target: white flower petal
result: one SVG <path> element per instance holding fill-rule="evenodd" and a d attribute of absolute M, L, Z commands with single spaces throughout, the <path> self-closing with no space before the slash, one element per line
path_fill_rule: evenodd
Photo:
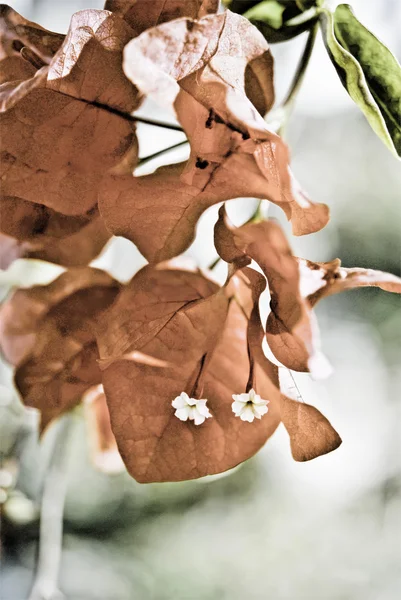
<path fill-rule="evenodd" d="M 253 402 L 254 406 L 268 406 L 266 405 L 270 402 L 268 400 L 260 399 L 262 398 L 258 397 L 259 399 L 257 402 L 256 400 Z"/>
<path fill-rule="evenodd" d="M 268 412 L 268 407 L 265 405 L 254 405 L 253 407 L 253 411 L 256 417 L 259 418 Z"/>
<path fill-rule="evenodd" d="M 211 413 L 206 405 L 207 401 L 206 399 L 200 399 L 190 398 L 186 392 L 183 392 L 172 401 L 172 406 L 177 409 L 174 414 L 178 418 L 183 421 L 192 420 L 198 425 L 202 424 L 206 418 L 212 417 Z"/>
<path fill-rule="evenodd" d="M 240 416 L 240 415 L 245 408 L 246 406 L 246 404 L 242 402 L 238 401 L 234 401 L 231 406 L 232 408 L 232 410 L 235 414 L 235 416 Z"/>
<path fill-rule="evenodd" d="M 194 421 L 195 425 L 201 425 L 205 420 L 205 416 L 204 416 L 201 414 L 199 412 L 196 408 L 193 412 L 193 416 L 191 417 Z"/>
<path fill-rule="evenodd" d="M 207 400 L 202 399 L 197 401 L 196 406 L 198 412 L 206 418 L 208 418 L 212 416 L 207 406 L 206 405 Z"/>
<path fill-rule="evenodd" d="M 253 422 L 255 416 L 251 406 L 249 405 L 245 407 L 240 416 L 241 420 L 249 422 Z"/>
<path fill-rule="evenodd" d="M 254 389 L 253 388 L 249 391 L 248 396 L 248 401 L 254 402 L 255 400 L 255 398 L 260 398 L 256 393 Z"/>
<path fill-rule="evenodd" d="M 233 394 L 232 397 L 236 402 L 241 402 L 244 404 L 246 404 L 249 400 L 249 395 L 246 393 L 243 393 L 239 394 Z"/>
<path fill-rule="evenodd" d="M 182 421 L 186 421 L 191 417 L 189 413 L 188 407 L 184 408 L 178 408 L 174 413 L 176 417 Z"/>
<path fill-rule="evenodd" d="M 172 405 L 174 408 L 178 408 L 177 409 L 186 407 L 188 404 L 185 397 L 183 397 L 185 393 L 183 393 L 179 396 L 178 396 L 173 400 Z"/>

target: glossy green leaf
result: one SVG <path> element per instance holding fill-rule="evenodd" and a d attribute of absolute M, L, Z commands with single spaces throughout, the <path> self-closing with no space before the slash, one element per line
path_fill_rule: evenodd
<path fill-rule="evenodd" d="M 283 15 L 285 7 L 275 0 L 266 0 L 262 2 L 246 11 L 243 16 L 251 20 L 261 21 L 275 29 L 279 29 L 283 24 Z"/>
<path fill-rule="evenodd" d="M 309 31 L 313 26 L 316 21 L 316 17 L 305 21 L 302 21 L 296 24 L 291 24 L 285 23 L 278 29 L 273 28 L 272 26 L 262 21 L 251 20 L 252 24 L 256 26 L 270 44 L 284 42 L 290 40 L 306 31 Z"/>
<path fill-rule="evenodd" d="M 334 14 L 327 10 L 322 11 L 320 18 L 324 41 L 330 57 L 342 82 L 350 96 L 363 112 L 372 128 L 379 137 L 396 156 L 401 156 L 401 67 L 388 48 L 357 20 L 349 5 L 342 4 L 338 6 Z"/>
<path fill-rule="evenodd" d="M 295 2 L 291 3 L 286 3 L 281 0 L 265 0 L 252 7 L 244 13 L 244 16 L 250 20 L 252 24 L 256 26 L 269 43 L 277 43 L 289 40 L 312 28 L 317 19 L 317 10 L 315 6 L 303 12 Z"/>

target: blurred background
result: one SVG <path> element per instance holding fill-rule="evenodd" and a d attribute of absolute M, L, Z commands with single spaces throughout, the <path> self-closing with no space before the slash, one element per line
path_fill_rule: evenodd
<path fill-rule="evenodd" d="M 324 350 L 334 367 L 334 374 L 325 382 L 312 382 L 306 374 L 295 378 L 305 400 L 319 407 L 342 436 L 343 444 L 337 451 L 306 464 L 293 462 L 286 433 L 281 426 L 258 456 L 226 475 L 186 483 L 139 485 L 124 472 L 110 477 L 95 470 L 90 463 L 84 418 L 77 411 L 68 459 L 69 469 L 60 586 L 67 600 L 391 600 L 401 597 L 401 307 L 399 297 L 375 289 L 357 290 L 325 300 L 318 308 Z M 281 220 L 297 255 L 320 261 L 340 257 L 344 266 L 372 267 L 401 275 L 401 168 L 377 137 L 343 89 L 319 39 L 287 133 L 295 174 L 314 200 L 328 203 L 333 219 L 321 233 L 294 239 L 278 210 L 269 208 L 269 214 Z M 52 426 L 40 447 L 37 441 L 37 414 L 23 408 L 13 390 L 11 369 L 1 364 L 0 411 L 1 456 L 0 491 L 3 508 L 3 538 L 0 600 L 26 600 L 30 591 L 36 557 L 38 529 L 38 503 L 48 460 L 59 423 Z M 397 0 L 352 0 L 355 13 L 401 58 L 401 3 Z M 24 16 L 52 30 L 66 32 L 72 12 L 84 8 L 103 8 L 102 0 L 12 0 L 8 3 Z M 127 240 L 114 239 L 94 264 L 127 281 L 146 261 Z M 18 261 L 0 275 L 2 297 L 14 286 L 44 283 L 59 275 L 61 268 L 36 261 Z M 285 94 L 305 42 L 304 36 L 275 46 L 277 99 Z M 212 208 L 201 219 L 198 238 L 188 252 L 204 267 L 213 261 L 212 228 L 218 209 Z M 182 135 L 139 124 L 142 157 L 182 140 Z M 253 210 L 252 201 L 236 201 L 233 210 L 239 224 Z M 152 117 L 173 119 L 157 107 L 147 103 L 140 112 Z M 168 156 L 170 162 L 184 158 L 185 149 Z M 145 167 L 149 172 L 164 161 L 154 161 Z"/>

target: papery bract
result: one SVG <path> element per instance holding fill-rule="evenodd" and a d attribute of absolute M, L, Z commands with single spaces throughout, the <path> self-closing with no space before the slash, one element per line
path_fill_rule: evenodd
<path fill-rule="evenodd" d="M 261 321 L 259 310 L 259 298 L 265 287 L 266 283 L 264 277 L 248 268 L 243 270 L 243 274 L 249 279 L 248 293 L 242 296 L 242 302 L 249 316 L 249 320 L 247 332 L 249 358 L 250 356 L 251 371 L 248 385 L 257 386 L 256 374 L 259 368 L 265 375 L 265 383 L 263 393 L 265 398 L 269 398 L 269 412 L 274 409 L 278 411 L 281 420 L 289 435 L 292 455 L 296 461 L 308 461 L 335 450 L 341 443 L 341 438 L 327 419 L 314 407 L 301 401 L 286 397 L 280 390 L 278 371 L 277 367 L 268 360 L 262 349 L 262 344 L 265 333 Z"/>
<path fill-rule="evenodd" d="M 19 61 L 27 62 L 21 57 L 21 50 L 26 47 L 44 63 L 48 64 L 56 53 L 62 44 L 65 36 L 45 29 L 39 25 L 26 19 L 10 7 L 2 4 L 0 7 L 0 62 L 7 58 L 16 60 L 12 61 L 16 66 Z"/>
<path fill-rule="evenodd" d="M 270 305 L 271 309 L 266 328 L 266 334 L 269 345 L 276 358 L 289 368 L 298 371 L 314 370 L 315 376 L 325 362 L 320 350 L 319 334 L 315 317 L 305 298 L 301 295 L 298 263 L 292 254 L 287 240 L 279 225 L 272 221 L 265 221 L 258 223 L 252 223 L 236 228 L 230 222 L 223 206 L 219 213 L 219 219 L 215 227 L 215 243 L 218 253 L 234 262 L 241 259 L 245 256 L 256 261 L 263 271 L 268 281 L 271 298 Z"/>
<path fill-rule="evenodd" d="M 125 20 L 137 35 L 141 33 L 145 30 L 167 21 L 181 17 L 185 17 L 197 18 L 217 11 L 219 0 L 152 0 L 150 3 L 149 0 L 106 0 L 105 9 L 111 11 Z"/>
<path fill-rule="evenodd" d="M 67 266 L 85 266 L 98 255 L 111 236 L 103 222 L 96 207 L 84 215 L 74 216 L 67 216 L 57 212 L 43 205 L 23 200 L 13 197 L 2 197 L 0 204 L 0 231 L 4 234 L 0 238 L 0 267 L 4 269 L 16 258 L 33 258 L 45 260 Z M 9 242 L 14 238 L 14 244 Z"/>
<path fill-rule="evenodd" d="M 126 287 L 115 304 L 106 315 L 99 327 L 98 340 L 101 364 L 106 361 L 102 377 L 111 416 L 112 427 L 122 456 L 129 472 L 140 482 L 188 479 L 201 476 L 206 468 L 212 473 L 216 468 L 210 455 L 208 466 L 198 463 L 199 453 L 208 452 L 207 441 L 220 433 L 220 427 L 209 419 L 199 428 L 190 422 L 182 422 L 174 416 L 173 400 L 185 390 L 191 398 L 201 394 L 203 377 L 212 351 L 223 328 L 229 303 L 225 288 L 221 289 L 198 271 L 176 270 L 173 265 L 164 264 L 154 267 L 144 267 Z M 135 350 L 152 357 L 156 366 L 135 360 Z M 186 455 L 186 460 L 181 462 L 177 453 Z"/>
<path fill-rule="evenodd" d="M 236 228 L 230 222 L 222 206 L 215 229 L 215 244 L 219 254 L 232 262 L 243 260 L 244 256 L 255 260 L 262 269 L 268 280 L 271 297 L 270 305 L 271 309 L 266 326 L 266 335 L 269 346 L 276 358 L 287 367 L 296 371 L 310 371 L 315 377 L 325 377 L 329 371 L 329 365 L 320 350 L 320 344 L 316 318 L 312 310 L 313 306 L 321 297 L 356 287 L 367 286 L 378 286 L 388 291 L 401 293 L 401 280 L 393 275 L 377 271 L 361 269 L 343 269 L 338 259 L 328 263 L 315 263 L 294 257 L 288 242 L 280 227 L 272 221 L 252 223 Z"/>
<path fill-rule="evenodd" d="M 139 105 L 140 99 L 137 91 L 123 74 L 121 64 L 123 47 L 131 39 L 133 32 L 125 22 L 106 11 L 87 10 L 73 15 L 70 29 L 61 47 L 48 65 L 40 69 L 30 80 L 7 83 L 0 87 L 2 142 L 2 195 L 41 204 L 67 215 L 82 215 L 93 209 L 97 201 L 97 188 L 101 178 L 108 169 L 130 172 L 136 163 L 137 147 L 134 122 L 126 117 Z"/>
<path fill-rule="evenodd" d="M 50 420 L 79 402 L 83 393 L 91 386 L 101 382 L 101 373 L 97 362 L 98 354 L 95 338 L 95 325 L 106 308 L 113 302 L 120 290 L 120 284 L 104 272 L 87 267 L 72 269 L 64 273 L 47 286 L 37 286 L 27 289 L 20 289 L 13 293 L 0 309 L 0 345 L 5 358 L 16 366 L 15 381 L 24 403 L 41 410 L 41 425 L 42 431 Z"/>
<path fill-rule="evenodd" d="M 263 36 L 245 19 L 228 11 L 224 14 L 208 16 L 197 21 L 181 19 L 151 29 L 129 43 L 124 52 L 124 69 L 127 76 L 141 92 L 163 104 L 172 102 L 191 144 L 191 156 L 187 164 L 167 166 L 153 174 L 139 178 L 128 176 L 121 178 L 113 177 L 103 182 L 99 198 L 99 207 L 112 233 L 130 238 L 148 259 L 156 262 L 181 253 L 192 241 L 197 220 L 206 208 L 222 200 L 243 196 L 266 198 L 278 204 L 292 221 L 294 232 L 298 234 L 310 233 L 323 227 L 328 222 L 328 210 L 325 205 L 312 203 L 301 190 L 289 169 L 288 149 L 279 137 L 268 129 L 261 115 L 271 108 L 274 99 L 272 58 Z M 157 224 L 157 234 L 148 237 L 144 224 L 153 222 L 155 215 L 163 212 L 167 205 L 170 209 Z"/>

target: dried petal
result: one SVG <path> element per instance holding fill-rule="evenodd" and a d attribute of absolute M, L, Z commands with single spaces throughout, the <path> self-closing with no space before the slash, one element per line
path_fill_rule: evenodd
<path fill-rule="evenodd" d="M 250 358 L 253 372 L 255 372 L 257 366 L 264 371 L 267 376 L 268 388 L 266 397 L 269 397 L 273 406 L 278 406 L 281 419 L 290 437 L 291 450 L 293 457 L 296 461 L 307 461 L 335 450 L 341 443 L 341 439 L 328 420 L 314 407 L 303 402 L 288 398 L 279 392 L 278 375 L 277 368 L 265 356 L 262 349 L 262 344 L 264 332 L 259 313 L 258 299 L 265 286 L 263 277 L 250 269 L 244 269 L 243 275 L 248 278 L 251 295 L 248 299 L 248 308 L 253 301 L 253 306 L 248 327 L 248 341 Z"/>
<path fill-rule="evenodd" d="M 19 57 L 22 48 L 27 47 L 45 63 L 49 63 L 62 44 L 65 36 L 60 34 L 49 31 L 36 24 L 26 19 L 10 7 L 6 5 L 0 5 L 0 61 L 6 57 Z"/>
<path fill-rule="evenodd" d="M 121 286 L 104 272 L 87 267 L 74 269 L 64 273 L 47 286 L 37 286 L 27 289 L 18 289 L 0 309 L 0 343 L 5 358 L 17 367 L 15 381 L 25 404 L 39 408 L 42 414 L 42 429 L 52 419 L 78 402 L 88 387 L 101 382 L 101 372 L 97 363 L 98 354 L 94 330 L 98 320 L 104 311 L 114 300 Z"/>
<path fill-rule="evenodd" d="M 269 346 L 276 358 L 287 367 L 296 371 L 309 371 L 316 377 L 326 377 L 330 372 L 330 367 L 320 349 L 319 335 L 316 318 L 312 308 L 320 298 L 352 288 L 371 285 L 378 286 L 387 291 L 401 293 L 401 280 L 393 275 L 377 271 L 362 269 L 343 269 L 338 259 L 327 263 L 315 263 L 294 257 L 284 234 L 279 226 L 271 221 L 247 224 L 236 229 L 230 222 L 223 206 L 219 213 L 219 219 L 215 228 L 215 245 L 219 254 L 235 263 L 246 258 L 251 258 L 259 264 L 268 280 L 271 297 L 271 311 L 268 317 L 266 328 L 266 335 Z"/>
<path fill-rule="evenodd" d="M 152 175 L 136 178 L 128 176 L 122 179 L 112 178 L 100 189 L 99 206 L 110 231 L 130 238 L 150 261 L 158 261 L 181 253 L 192 241 L 198 216 L 208 207 L 222 200 L 243 196 L 266 198 L 281 206 L 293 223 L 294 233 L 301 234 L 316 231 L 328 222 L 328 208 L 323 205 L 313 205 L 302 192 L 290 172 L 288 150 L 280 138 L 268 129 L 258 110 L 266 112 L 274 101 L 272 57 L 263 36 L 245 19 L 228 11 L 223 14 L 206 17 L 197 21 L 181 19 L 151 29 L 129 43 L 124 52 L 124 71 L 141 92 L 163 103 L 174 102 L 176 111 L 191 144 L 191 155 L 187 164 L 163 168 Z M 143 223 L 154 223 L 155 216 L 163 213 L 163 217 L 157 224 L 157 235 L 149 236 Z"/>
<path fill-rule="evenodd" d="M 35 258 L 49 261 L 68 266 L 80 266 L 86 265 L 98 255 L 111 236 L 105 227 L 97 208 L 82 216 L 66 216 L 44 206 L 12 197 L 3 197 L 0 206 L 0 228 L 5 235 L 0 236 L 0 260 L 1 268 L 6 269 L 15 258 Z M 15 238 L 13 244 L 8 240 Z"/>
<path fill-rule="evenodd" d="M 313 406 L 282 396 L 281 405 L 281 419 L 288 432 L 290 439 L 292 455 L 296 461 L 308 461 L 337 449 L 343 441 L 327 419 Z"/>
<path fill-rule="evenodd" d="M 290 369 L 297 371 L 313 370 L 315 376 L 323 375 L 326 371 L 326 362 L 320 350 L 319 334 L 315 317 L 309 304 L 301 293 L 299 267 L 297 260 L 292 254 L 290 247 L 281 228 L 274 221 L 266 221 L 248 224 L 238 228 L 232 226 L 222 206 L 219 213 L 219 218 L 215 230 L 215 244 L 218 252 L 228 256 L 228 251 L 237 260 L 242 256 L 246 256 L 256 261 L 262 269 L 267 278 L 271 297 L 271 308 L 266 327 L 266 335 L 269 346 L 277 359 Z M 221 248 L 220 239 L 224 240 Z"/>
<path fill-rule="evenodd" d="M 378 287 L 385 291 L 396 293 L 401 293 L 401 279 L 393 274 L 371 269 L 355 268 L 347 268 L 341 267 L 341 261 L 338 259 L 324 263 L 316 263 L 303 259 L 298 259 L 300 275 L 300 284 L 304 291 L 303 293 L 308 299 L 309 303 L 313 306 L 322 298 L 331 295 L 359 287 Z"/>
<path fill-rule="evenodd" d="M 131 172 L 138 156 L 134 122 L 129 118 L 129 113 L 138 106 L 140 100 L 137 91 L 124 76 L 121 65 L 123 47 L 132 36 L 132 31 L 124 21 L 106 11 L 87 10 L 77 13 L 72 20 L 70 30 L 62 46 L 48 66 L 39 70 L 34 77 L 25 81 L 5 84 L 0 88 L 2 143 L 2 194 L 41 204 L 67 215 L 84 215 L 96 205 L 99 182 L 107 170 L 116 170 L 122 163 L 126 172 Z"/>
<path fill-rule="evenodd" d="M 206 441 L 221 435 L 219 425 L 210 423 L 216 419 L 209 419 L 200 427 L 195 427 L 193 423 L 181 421 L 175 417 L 171 402 L 185 390 L 190 397 L 209 399 L 202 391 L 202 379 L 208 371 L 208 354 L 212 352 L 225 322 L 229 301 L 224 288 L 220 289 L 199 272 L 177 270 L 167 263 L 153 267 L 145 267 L 131 281 L 99 325 L 98 342 L 101 360 L 115 358 L 103 371 L 103 382 L 111 416 L 112 426 L 120 451 L 128 470 L 140 482 L 189 479 L 223 469 L 213 463 L 213 456 L 209 457 L 209 466 L 197 465 L 194 446 L 200 444 L 203 452 L 207 451 Z M 160 361 L 168 361 L 169 367 L 160 367 L 124 359 L 125 354 L 139 351 Z M 186 461 L 180 461 L 177 452 L 186 454 Z M 208 402 L 212 412 L 213 404 Z"/>
<path fill-rule="evenodd" d="M 175 0 L 146 0 L 106 0 L 105 9 L 111 11 L 125 20 L 137 35 L 150 28 L 165 22 L 185 16 L 193 18 L 204 16 L 206 14 L 216 12 L 218 8 L 218 0 Z"/>

